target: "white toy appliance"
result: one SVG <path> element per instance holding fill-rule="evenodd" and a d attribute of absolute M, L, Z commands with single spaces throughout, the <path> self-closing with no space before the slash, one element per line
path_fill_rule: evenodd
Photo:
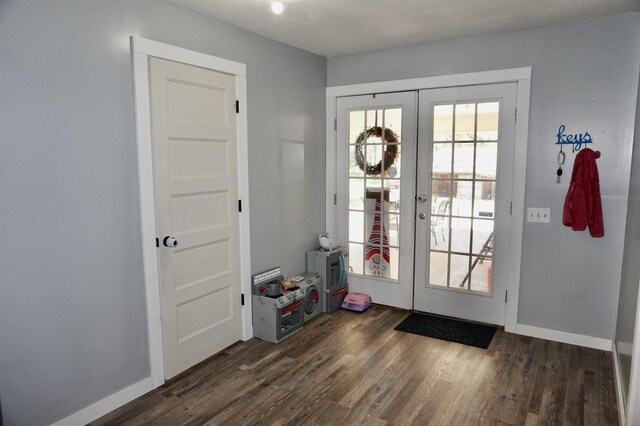
<path fill-rule="evenodd" d="M 330 250 L 325 250 L 321 248 L 307 252 L 307 270 L 311 273 L 316 273 L 321 277 L 323 292 L 325 297 L 323 311 L 324 312 L 330 313 L 340 308 L 342 302 L 348 291 L 347 272 L 348 268 L 347 259 L 348 253 L 346 248 L 340 246 Z"/>
<path fill-rule="evenodd" d="M 304 319 L 305 323 L 323 312 L 323 306 L 325 302 L 325 294 L 322 288 L 322 278 L 316 273 L 307 273 L 302 278 L 298 285 L 305 290 L 306 295 L 302 304 L 302 308 L 304 315 Z"/>

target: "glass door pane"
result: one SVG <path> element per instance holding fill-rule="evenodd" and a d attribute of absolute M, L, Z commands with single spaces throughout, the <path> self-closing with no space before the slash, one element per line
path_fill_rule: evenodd
<path fill-rule="evenodd" d="M 432 159 L 432 181 L 429 270 L 429 285 L 469 291 L 491 293 L 491 273 L 495 204 L 495 190 L 499 133 L 498 124 L 500 102 L 435 104 L 432 113 L 433 130 Z"/>
<path fill-rule="evenodd" d="M 399 264 L 401 195 L 402 108 L 367 108 L 350 111 L 348 116 L 349 140 L 348 229 L 351 273 L 360 275 L 397 280 L 399 275 Z"/>

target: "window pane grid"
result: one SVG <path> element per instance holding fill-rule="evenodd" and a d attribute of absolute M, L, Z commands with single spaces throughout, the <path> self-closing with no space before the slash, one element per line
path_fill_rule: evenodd
<path fill-rule="evenodd" d="M 452 181 L 457 182 L 467 182 L 478 181 L 491 182 L 495 182 L 496 180 L 497 179 L 489 178 L 485 179 L 479 178 L 441 178 L 435 177 L 431 180 L 435 181 L 446 182 Z M 355 178 L 353 179 L 357 179 L 359 178 Z"/>
<path fill-rule="evenodd" d="M 395 279 L 399 278 L 397 267 L 399 257 L 400 203 L 400 151 L 401 109 L 383 109 L 362 110 L 364 127 L 356 135 L 351 137 L 348 149 L 351 165 L 356 164 L 356 172 L 350 171 L 348 222 L 349 245 L 357 255 L 352 255 L 350 263 L 356 265 L 351 272 L 355 274 Z M 397 141 L 389 142 L 390 130 L 397 137 Z M 356 159 L 358 149 L 361 153 L 361 160 Z"/>
<path fill-rule="evenodd" d="M 429 285 L 433 285 L 466 291 L 490 292 L 491 264 L 497 157 L 499 102 L 487 103 L 464 102 L 447 105 L 433 106 L 433 146 L 432 166 L 431 229 Z M 448 223 L 446 244 L 434 229 L 434 224 L 442 227 Z M 442 282 L 445 274 L 441 269 L 446 258 L 446 282 Z M 446 203 L 452 207 L 443 211 L 439 207 Z M 489 264 L 482 271 L 477 266 L 481 264 Z M 448 160 L 448 171 L 442 160 Z M 440 265 L 432 265 L 437 259 Z M 452 247 L 455 241 L 457 248 Z"/>

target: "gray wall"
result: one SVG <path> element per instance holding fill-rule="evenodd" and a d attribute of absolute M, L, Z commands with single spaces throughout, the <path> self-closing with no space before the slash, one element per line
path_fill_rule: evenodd
<path fill-rule="evenodd" d="M 532 66 L 532 83 L 526 190 L 526 206 L 550 208 L 552 224 L 524 224 L 521 282 L 518 321 L 525 324 L 610 339 L 614 336 L 622 259 L 635 104 L 640 46 L 640 14 L 636 13 L 544 28 L 458 39 L 328 59 L 328 86 L 331 86 L 528 66 Z M 567 130 L 578 132 L 589 131 L 595 142 L 592 148 L 602 150 L 602 157 L 598 160 L 606 236 L 601 239 L 592 239 L 587 232 L 574 232 L 561 225 L 561 212 L 574 157 L 570 152 L 567 157 L 566 174 L 561 185 L 555 184 L 556 156 L 555 135 L 560 124 L 567 124 Z"/>
<path fill-rule="evenodd" d="M 141 252 L 133 96 L 128 37 L 133 34 L 247 64 L 251 217 L 252 272 L 280 264 L 288 274 L 305 270 L 304 251 L 317 245 L 316 235 L 324 229 L 324 148 L 326 59 L 268 40 L 163 1 L 104 0 L 72 1 L 0 0 L 0 232 L 6 245 L 0 258 L 0 395 L 5 424 L 45 424 L 58 420 L 149 375 L 144 292 Z"/>
<path fill-rule="evenodd" d="M 625 405 L 630 381 L 632 351 L 638 300 L 640 273 L 640 232 L 640 89 L 638 95 L 638 102 L 636 108 L 636 119 L 628 204 L 622 271 L 615 342 L 618 355 L 623 391 L 625 395 Z"/>

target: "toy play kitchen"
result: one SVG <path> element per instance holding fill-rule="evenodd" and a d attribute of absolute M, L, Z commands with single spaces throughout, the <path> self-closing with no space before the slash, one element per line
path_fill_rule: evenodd
<path fill-rule="evenodd" d="M 304 319 L 302 305 L 306 296 L 306 290 L 285 279 L 281 273 L 280 267 L 252 276 L 252 306 L 254 334 L 257 338 L 274 343 L 277 343 L 294 334 L 302 328 Z"/>
<path fill-rule="evenodd" d="M 347 250 L 343 247 L 334 247 L 329 235 L 321 235 L 320 242 L 324 247 L 307 252 L 307 273 L 288 279 L 284 278 L 279 267 L 254 275 L 252 279 L 252 307 L 254 336 L 267 342 L 277 343 L 301 330 L 305 321 L 309 321 L 323 312 L 330 313 L 339 309 L 348 292 L 347 275 Z M 370 302 L 370 298 L 348 306 L 364 310 Z"/>

